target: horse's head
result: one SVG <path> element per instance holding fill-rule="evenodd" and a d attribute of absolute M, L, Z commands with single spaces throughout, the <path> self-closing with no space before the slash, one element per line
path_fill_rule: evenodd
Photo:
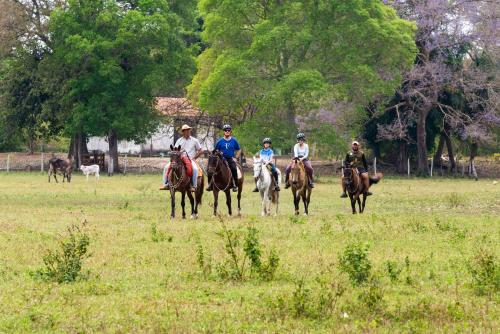
<path fill-rule="evenodd" d="M 301 179 L 301 174 L 305 173 L 303 162 L 299 160 L 301 159 L 295 158 L 292 161 L 292 163 L 290 175 L 290 179 L 292 184 L 297 185 Z"/>
<path fill-rule="evenodd" d="M 178 170 L 182 164 L 181 154 L 182 154 L 181 150 L 181 146 L 175 147 L 171 145 L 170 144 L 171 153 L 170 151 L 170 156 L 171 166 L 172 170 Z"/>
<path fill-rule="evenodd" d="M 258 178 L 259 177 L 261 172 L 262 172 L 263 165 L 260 159 L 253 157 L 253 174 L 254 178 Z"/>
<path fill-rule="evenodd" d="M 357 186 L 356 178 L 358 175 L 357 169 L 353 167 L 351 166 L 353 165 L 349 165 L 344 168 L 343 181 L 344 183 L 347 187 L 348 188 L 352 186 Z"/>
<path fill-rule="evenodd" d="M 219 150 L 214 150 L 209 154 L 208 158 L 207 169 L 207 176 L 212 177 L 214 173 L 215 173 L 219 163 L 222 159 L 222 154 Z"/>

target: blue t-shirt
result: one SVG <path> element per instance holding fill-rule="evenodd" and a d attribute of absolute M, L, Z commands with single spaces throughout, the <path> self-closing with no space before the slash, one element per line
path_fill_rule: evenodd
<path fill-rule="evenodd" d="M 240 150 L 240 146 L 237 140 L 233 137 L 231 137 L 228 141 L 224 138 L 220 138 L 217 142 L 215 146 L 215 149 L 220 151 L 224 154 L 222 155 L 227 158 L 231 158 L 235 157 L 235 151 L 236 151 Z"/>
<path fill-rule="evenodd" d="M 266 149 L 261 149 L 260 152 L 260 158 L 263 162 L 267 163 L 271 161 L 273 157 L 273 150 L 270 148 Z"/>

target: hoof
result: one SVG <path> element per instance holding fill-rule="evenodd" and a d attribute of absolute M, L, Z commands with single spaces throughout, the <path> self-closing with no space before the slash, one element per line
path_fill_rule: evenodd
<path fill-rule="evenodd" d="M 308 216 L 308 213 L 305 213 L 302 215 L 307 216 Z"/>
<path fill-rule="evenodd" d="M 190 218 L 191 220 L 195 220 L 199 217 L 196 215 L 191 215 Z"/>

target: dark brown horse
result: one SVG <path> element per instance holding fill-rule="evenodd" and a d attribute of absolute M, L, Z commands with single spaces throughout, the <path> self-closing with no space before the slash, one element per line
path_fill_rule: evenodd
<path fill-rule="evenodd" d="M 58 183 L 57 176 L 56 178 L 57 172 L 60 172 L 63 176 L 63 184 L 66 178 L 69 184 L 71 182 L 72 170 L 72 158 L 70 157 L 66 160 L 54 157 L 53 157 L 49 160 L 48 181 L 50 184 L 51 176 L 53 176 L 56 182 L 57 183 Z"/>
<path fill-rule="evenodd" d="M 366 187 L 360 176 L 357 168 L 353 167 L 346 167 L 344 170 L 344 174 L 342 178 L 343 183 L 351 201 L 352 213 L 356 215 L 356 201 L 358 204 L 360 214 L 364 212 L 367 194 L 366 194 L 369 189 L 365 189 Z M 373 177 L 369 177 L 369 185 L 378 183 L 383 176 L 383 174 L 379 173 Z M 363 194 L 363 199 L 361 204 L 360 195 Z"/>
<path fill-rule="evenodd" d="M 227 163 L 224 159 L 220 151 L 214 150 L 209 156 L 208 161 L 207 172 L 208 176 L 211 181 L 213 186 L 214 202 L 214 215 L 217 215 L 218 197 L 220 190 L 226 194 L 226 202 L 228 209 L 228 214 L 232 215 L 231 197 L 232 179 L 231 171 Z M 236 180 L 236 184 L 238 188 L 237 196 L 238 204 L 238 216 L 241 216 L 241 196 L 244 180 L 242 171 L 240 166 L 238 164 L 237 167 L 241 173 L 241 179 Z"/>
<path fill-rule="evenodd" d="M 203 175 L 200 173 L 198 177 L 198 183 L 194 197 L 191 191 L 191 178 L 187 172 L 187 168 L 182 159 L 183 150 L 182 152 L 179 145 L 179 147 L 175 148 L 171 145 L 171 169 L 168 178 L 170 187 L 171 201 L 171 218 L 175 218 L 175 192 L 181 192 L 181 197 L 182 217 L 184 220 L 186 216 L 185 209 L 185 197 L 187 193 L 191 206 L 191 218 L 196 219 L 198 215 L 198 205 L 201 205 L 204 187 L 204 182 Z M 192 163 L 197 163 L 193 161 Z"/>
<path fill-rule="evenodd" d="M 295 210 L 295 215 L 299 215 L 299 204 L 301 197 L 304 205 L 305 215 L 308 215 L 308 210 L 312 189 L 309 185 L 309 181 L 303 162 L 297 158 L 293 158 L 292 165 L 290 173 L 290 178 L 291 190 L 293 195 Z"/>

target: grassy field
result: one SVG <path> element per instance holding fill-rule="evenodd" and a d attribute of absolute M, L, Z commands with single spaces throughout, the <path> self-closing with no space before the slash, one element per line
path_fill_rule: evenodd
<path fill-rule="evenodd" d="M 102 177 L 100 183 L 86 182 L 83 176 L 75 175 L 71 184 L 48 184 L 45 174 L 2 173 L 0 180 L 0 332 L 138 333 L 245 332 L 383 332 L 462 332 L 499 333 L 499 318 L 500 185 L 491 180 L 385 179 L 374 187 L 364 215 L 351 216 L 348 201 L 340 198 L 339 180 L 323 179 L 313 191 L 309 217 L 294 218 L 290 192 L 282 191 L 280 216 L 260 218 L 260 196 L 251 192 L 251 183 L 245 184 L 242 218 L 226 218 L 224 223 L 211 216 L 212 194 L 205 194 L 199 220 L 169 220 L 168 192 L 158 192 L 159 177 L 151 175 Z M 77 224 L 89 238 L 89 257 L 83 261 L 83 275 L 72 283 L 51 282 L 35 273 L 44 266 L 43 258 L 48 250 L 58 250 L 70 224 Z M 241 268 L 249 235 L 253 231 L 253 254 L 261 253 L 262 266 L 250 266 L 250 258 L 245 258 L 245 268 L 239 277 L 231 265 L 231 256 L 235 256 Z M 233 254 L 226 247 L 228 235 L 241 236 Z M 271 250 L 279 264 L 273 274 L 267 261 Z M 219 208 L 227 213 L 224 200 Z"/>

